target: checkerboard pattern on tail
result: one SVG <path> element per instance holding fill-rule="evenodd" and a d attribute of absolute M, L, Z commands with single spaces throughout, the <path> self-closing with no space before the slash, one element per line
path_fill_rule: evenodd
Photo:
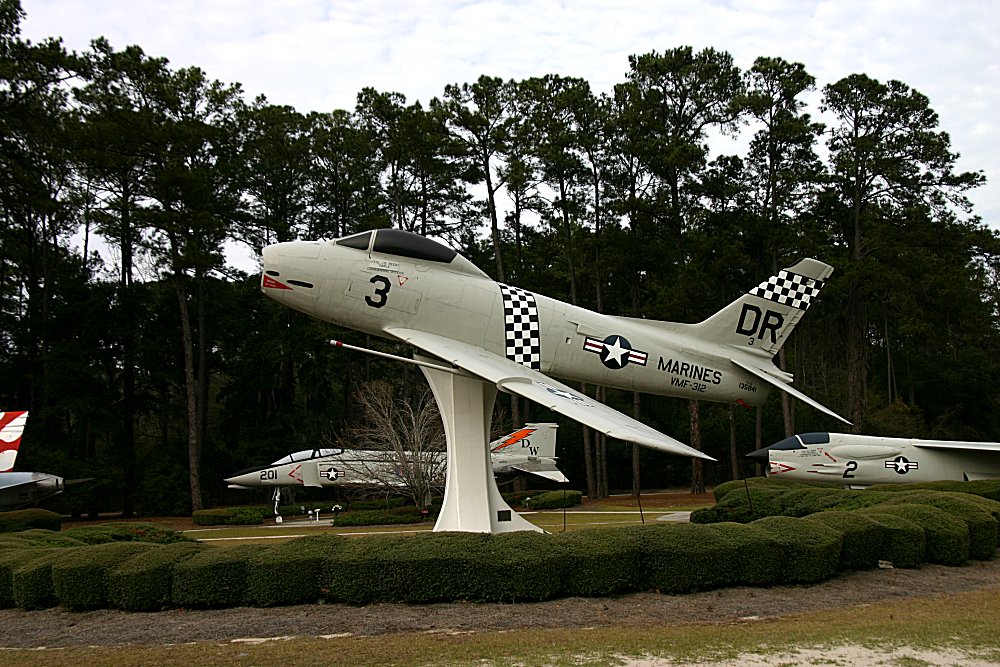
<path fill-rule="evenodd" d="M 519 288 L 501 284 L 500 287 L 503 299 L 506 348 L 506 358 L 535 370 L 540 370 L 540 328 L 536 303 L 531 293 Z"/>
<path fill-rule="evenodd" d="M 780 304 L 803 310 L 807 310 L 811 302 L 820 292 L 823 286 L 823 282 L 790 272 L 782 269 L 777 276 L 773 276 L 752 290 L 750 294 L 761 297 Z"/>

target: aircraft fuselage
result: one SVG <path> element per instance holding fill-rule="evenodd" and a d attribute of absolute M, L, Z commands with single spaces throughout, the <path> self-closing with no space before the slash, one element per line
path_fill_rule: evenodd
<path fill-rule="evenodd" d="M 393 452 L 379 451 L 351 450 L 350 454 L 335 454 L 310 458 L 287 463 L 278 463 L 241 471 L 224 480 L 233 488 L 316 486 L 404 486 L 406 482 L 404 473 Z M 516 466 L 530 467 L 538 462 L 555 468 L 555 459 L 516 454 L 492 454 L 493 473 L 517 473 Z M 442 484 L 445 467 L 445 452 L 424 452 L 418 457 L 432 472 L 436 470 L 441 478 L 433 481 Z"/>
<path fill-rule="evenodd" d="M 804 481 L 830 482 L 859 487 L 873 485 L 947 480 L 960 481 L 1000 478 L 1000 443 L 938 441 L 832 433 L 810 433 L 790 437 L 774 445 L 752 452 L 748 457 L 767 466 L 767 475 L 774 478 Z"/>
<path fill-rule="evenodd" d="M 271 299 L 339 326 L 389 338 L 386 330 L 395 327 L 425 331 L 458 340 L 533 367 L 548 376 L 624 389 L 688 398 L 759 405 L 767 399 L 769 386 L 729 361 L 741 355 L 757 366 L 771 357 L 755 348 L 755 339 L 769 335 L 767 313 L 746 312 L 734 326 L 747 338 L 742 350 L 696 339 L 692 325 L 649 321 L 605 315 L 540 295 L 499 284 L 459 255 L 449 265 L 341 246 L 331 242 L 288 242 L 265 247 L 263 287 Z M 526 319 L 513 325 L 532 332 L 521 337 L 511 335 L 511 319 Z"/>

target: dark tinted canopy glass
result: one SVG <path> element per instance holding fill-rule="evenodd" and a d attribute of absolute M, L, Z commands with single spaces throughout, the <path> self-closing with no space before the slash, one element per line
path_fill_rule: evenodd
<path fill-rule="evenodd" d="M 791 436 L 770 446 L 766 449 L 775 450 L 789 450 L 802 449 L 804 448 L 796 436 Z"/>
<path fill-rule="evenodd" d="M 393 229 L 378 229 L 373 248 L 373 252 L 395 255 L 428 261 L 450 263 L 456 256 L 457 252 L 433 240 L 403 230 Z"/>

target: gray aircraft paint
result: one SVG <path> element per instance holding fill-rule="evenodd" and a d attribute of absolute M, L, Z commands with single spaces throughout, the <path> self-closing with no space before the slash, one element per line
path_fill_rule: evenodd
<path fill-rule="evenodd" d="M 863 487 L 873 485 L 947 480 L 962 481 L 1000 478 L 1000 443 L 988 442 L 945 441 L 884 437 L 837 433 L 810 433 L 793 436 L 771 446 L 751 453 L 748 457 L 766 466 L 766 474 L 777 479 L 831 482 L 853 487 Z"/>

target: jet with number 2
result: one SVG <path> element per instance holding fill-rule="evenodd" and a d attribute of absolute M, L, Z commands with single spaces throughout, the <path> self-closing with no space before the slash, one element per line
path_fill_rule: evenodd
<path fill-rule="evenodd" d="M 770 278 L 701 323 L 689 324 L 637 319 L 600 314 L 494 280 L 454 250 L 434 240 L 397 229 L 378 229 L 326 242 L 300 241 L 280 243 L 263 248 L 262 292 L 284 305 L 337 325 L 409 344 L 450 371 L 493 384 L 497 389 L 525 397 L 610 436 L 669 453 L 712 460 L 707 455 L 605 405 L 554 378 L 649 393 L 754 406 L 763 403 L 771 389 L 779 389 L 838 419 L 843 419 L 791 386 L 792 377 L 775 366 L 772 358 L 820 292 L 833 268 L 819 261 L 806 258 Z"/>
<path fill-rule="evenodd" d="M 747 457 L 767 467 L 766 475 L 770 477 L 802 481 L 830 482 L 858 488 L 878 484 L 922 482 L 947 480 L 958 481 L 1000 479 L 1000 443 L 916 439 L 820 432 L 794 435 L 770 446 L 750 453 Z"/>

